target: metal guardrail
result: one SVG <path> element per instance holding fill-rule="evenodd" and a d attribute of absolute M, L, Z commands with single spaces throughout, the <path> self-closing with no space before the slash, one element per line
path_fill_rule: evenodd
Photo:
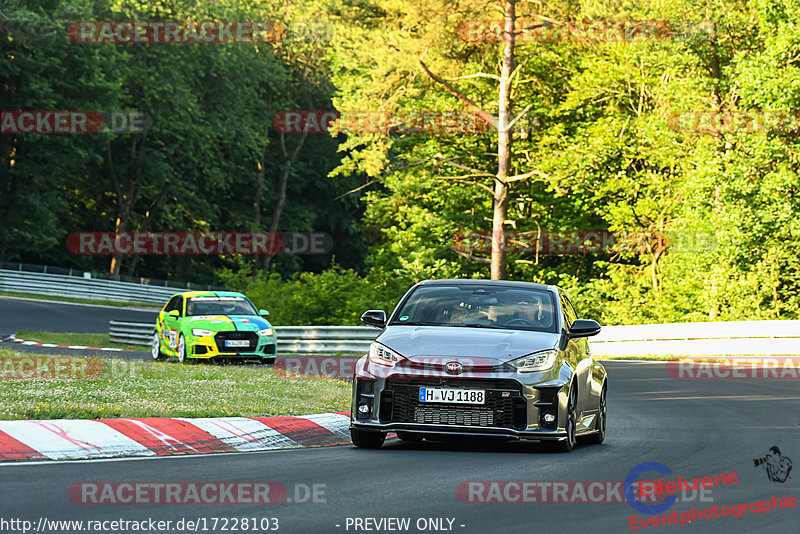
<path fill-rule="evenodd" d="M 120 302 L 165 303 L 170 296 L 183 290 L 176 288 L 154 286 L 111 280 L 107 280 L 57 274 L 28 272 L 24 271 L 0 270 L 0 291 L 22 293 L 29 293 L 38 295 L 72 297 Z"/>
<path fill-rule="evenodd" d="M 604 326 L 598 336 L 589 338 L 592 352 L 596 356 L 679 355 L 800 355 L 800 320 L 760 320 L 751 321 L 679 323 L 619 326 Z"/>
<path fill-rule="evenodd" d="M 226 291 L 225 287 L 213 285 L 169 280 L 147 277 L 140 277 L 121 275 L 112 275 L 108 273 L 88 272 L 82 269 L 60 267 L 12 262 L 0 262 L 0 271 L 5 270 L 10 271 L 21 272 L 65 275 L 102 280 L 111 280 L 119 282 L 127 282 L 141 285 L 174 288 L 175 292 L 184 291 Z"/>
<path fill-rule="evenodd" d="M 615 326 L 604 327 L 598 336 L 589 338 L 593 356 L 677 355 L 793 355 L 800 354 L 800 320 L 760 321 L 682 323 L 647 325 Z M 371 327 L 345 326 L 275 326 L 278 353 L 365 353 L 371 343 L 382 330 Z M 110 341 L 147 345 L 151 344 L 154 325 L 146 323 L 130 323 L 110 321 Z"/>
<path fill-rule="evenodd" d="M 330 326 L 284 326 L 274 327 L 277 340 L 277 353 L 317 353 L 321 354 L 344 353 L 350 354 L 367 352 L 370 344 L 382 330 L 371 327 Z M 154 324 L 148 323 L 135 323 L 116 321 L 110 321 L 109 326 L 110 341 L 114 342 L 143 345 L 151 345 L 154 329 Z"/>

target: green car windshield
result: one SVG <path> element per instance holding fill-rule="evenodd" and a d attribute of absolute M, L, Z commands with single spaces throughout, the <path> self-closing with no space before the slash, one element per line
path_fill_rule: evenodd
<path fill-rule="evenodd" d="M 213 297 L 202 296 L 189 298 L 186 305 L 186 316 L 221 315 L 258 315 L 253 305 L 245 297 Z"/>

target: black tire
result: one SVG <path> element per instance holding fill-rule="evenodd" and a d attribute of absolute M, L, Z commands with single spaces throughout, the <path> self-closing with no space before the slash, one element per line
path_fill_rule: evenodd
<path fill-rule="evenodd" d="M 605 384 L 604 384 L 602 389 L 598 408 L 598 412 L 595 427 L 596 432 L 586 437 L 585 442 L 591 444 L 602 444 L 604 440 L 606 432 L 607 409 L 606 408 L 606 392 L 607 388 Z"/>
<path fill-rule="evenodd" d="M 558 442 L 560 450 L 563 452 L 571 452 L 574 448 L 577 442 L 576 437 L 576 432 L 577 418 L 576 414 L 577 394 L 577 390 L 573 383 L 570 387 L 567 411 L 567 419 L 565 427 L 567 433 L 567 437 L 565 440 Z"/>
<path fill-rule="evenodd" d="M 357 447 L 361 448 L 378 449 L 383 445 L 386 436 L 383 432 L 368 431 L 356 429 L 350 429 L 352 443 Z"/>
<path fill-rule="evenodd" d="M 417 442 L 422 441 L 423 438 L 421 434 L 398 431 L 396 432 L 397 438 L 402 441 L 411 442 Z"/>
<path fill-rule="evenodd" d="M 151 350 L 152 356 L 154 361 L 162 361 L 166 359 L 166 357 L 161 350 L 160 343 L 160 338 L 157 332 L 154 332 L 153 341 L 152 340 Z"/>

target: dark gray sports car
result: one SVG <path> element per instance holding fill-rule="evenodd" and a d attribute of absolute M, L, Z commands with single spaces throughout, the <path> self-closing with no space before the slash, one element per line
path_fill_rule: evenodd
<path fill-rule="evenodd" d="M 389 432 L 395 432 L 401 440 L 437 439 L 452 435 L 495 437 L 523 440 L 549 440 L 558 442 L 561 449 L 571 451 L 579 438 L 592 443 L 602 443 L 605 437 L 607 376 L 604 367 L 592 358 L 586 338 L 600 332 L 600 325 L 594 320 L 578 319 L 567 295 L 557 286 L 523 282 L 476 280 L 436 280 L 419 282 L 408 291 L 387 321 L 384 310 L 369 310 L 362 315 L 362 322 L 384 329 L 369 349 L 369 353 L 357 361 L 354 379 L 350 429 L 353 443 L 358 447 L 379 448 Z"/>

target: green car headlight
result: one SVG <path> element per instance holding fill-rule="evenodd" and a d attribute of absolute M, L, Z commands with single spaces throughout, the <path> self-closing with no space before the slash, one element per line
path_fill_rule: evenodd
<path fill-rule="evenodd" d="M 211 330 L 201 329 L 192 329 L 192 334 L 199 337 L 206 336 L 211 336 L 215 334 L 215 332 Z"/>
<path fill-rule="evenodd" d="M 268 328 L 260 330 L 258 332 L 259 337 L 260 336 L 272 336 L 273 334 L 273 329 L 271 328 Z"/>
<path fill-rule="evenodd" d="M 545 370 L 553 366 L 558 352 L 552 349 L 528 355 L 513 362 L 512 362 L 518 372 L 528 372 Z"/>

